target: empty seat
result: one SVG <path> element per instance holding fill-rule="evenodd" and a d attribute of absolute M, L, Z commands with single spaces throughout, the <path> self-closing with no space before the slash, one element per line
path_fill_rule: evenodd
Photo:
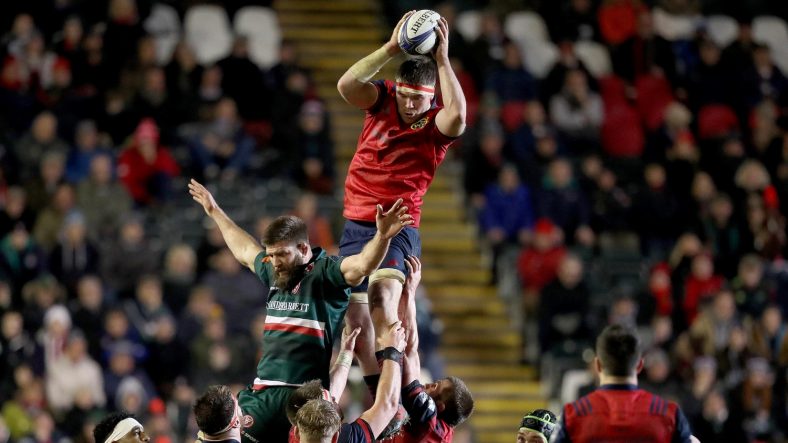
<path fill-rule="evenodd" d="M 176 10 L 171 6 L 160 3 L 153 4 L 150 14 L 143 24 L 145 31 L 155 39 L 157 62 L 162 65 L 167 64 L 170 60 L 175 49 L 181 37 L 181 24 Z"/>
<path fill-rule="evenodd" d="M 585 65 L 593 76 L 597 78 L 608 75 L 612 72 L 612 65 L 609 53 L 605 46 L 592 41 L 580 41 L 575 44 L 574 49 L 577 56 Z"/>
<path fill-rule="evenodd" d="M 707 18 L 705 22 L 705 28 L 709 37 L 718 47 L 723 48 L 727 47 L 730 43 L 734 41 L 738 35 L 739 30 L 739 26 L 736 20 L 732 17 L 721 15 L 712 15 Z"/>
<path fill-rule="evenodd" d="M 652 131 L 657 129 L 661 125 L 664 118 L 664 110 L 673 100 L 672 90 L 670 85 L 664 77 L 653 75 L 645 75 L 637 78 L 635 82 L 635 87 L 637 95 L 636 102 L 637 109 L 647 129 Z"/>
<path fill-rule="evenodd" d="M 653 12 L 653 18 L 654 28 L 657 34 L 666 39 L 671 41 L 682 40 L 689 40 L 693 38 L 698 24 L 703 17 L 697 16 L 691 16 L 670 14 L 659 8 L 655 8 Z"/>
<path fill-rule="evenodd" d="M 278 62 L 279 56 L 279 49 L 282 37 L 278 19 L 275 11 L 270 8 L 257 6 L 248 6 L 240 9 L 236 14 L 234 22 L 234 29 L 237 34 L 246 36 L 249 40 L 249 55 L 251 60 L 263 69 L 270 68 Z"/>
<path fill-rule="evenodd" d="M 760 16 L 753 19 L 752 26 L 753 39 L 758 42 L 769 46 L 774 63 L 785 73 L 788 72 L 788 26 L 781 18 L 774 16 Z"/>
<path fill-rule="evenodd" d="M 481 32 L 481 13 L 475 10 L 471 10 L 460 13 L 457 17 L 455 27 L 458 32 L 469 42 L 475 41 Z"/>
<path fill-rule="evenodd" d="M 520 43 L 543 42 L 549 42 L 549 37 L 546 25 L 542 17 L 533 12 L 527 11 L 520 11 L 509 14 L 506 18 L 504 24 L 504 32 L 510 38 Z"/>
<path fill-rule="evenodd" d="M 597 79 L 600 90 L 600 94 L 603 100 L 606 110 L 610 107 L 623 103 L 625 104 L 628 102 L 625 82 L 620 77 L 613 75 L 608 75 Z"/>
<path fill-rule="evenodd" d="M 211 64 L 227 56 L 231 52 L 233 38 L 227 14 L 222 7 L 211 5 L 198 5 L 190 8 L 186 13 L 184 20 L 184 29 L 187 42 L 194 51 L 198 62 L 204 65 Z"/>
<path fill-rule="evenodd" d="M 639 116 L 637 112 L 633 107 L 626 103 L 619 103 L 614 105 L 606 107 L 604 120 L 601 129 L 601 140 L 604 151 L 612 157 L 619 158 L 632 158 L 640 156 L 643 152 L 645 144 L 645 139 Z"/>
<path fill-rule="evenodd" d="M 553 43 L 549 42 L 531 40 L 531 41 L 519 45 L 521 49 L 525 67 L 531 74 L 540 79 L 545 78 L 555 64 L 559 57 L 559 50 Z"/>
<path fill-rule="evenodd" d="M 698 113 L 698 134 L 701 139 L 707 139 L 725 136 L 739 129 L 739 124 L 738 119 L 733 109 L 726 105 L 718 104 L 713 105 L 708 105 L 701 108 Z"/>

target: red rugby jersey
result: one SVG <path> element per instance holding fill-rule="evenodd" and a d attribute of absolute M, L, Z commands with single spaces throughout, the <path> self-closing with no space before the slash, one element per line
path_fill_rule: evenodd
<path fill-rule="evenodd" d="M 442 135 L 435 125 L 435 117 L 441 108 L 436 106 L 427 111 L 421 119 L 410 125 L 403 123 L 397 111 L 395 82 L 387 80 L 373 82 L 379 91 L 376 103 L 366 111 L 363 129 L 360 135 L 356 151 L 349 167 L 345 184 L 344 217 L 349 220 L 375 222 L 375 205 L 379 203 L 385 208 L 389 207 L 399 198 L 403 198 L 414 220 L 414 228 L 419 226 L 423 197 L 434 177 L 439 164 L 444 160 L 447 150 L 456 138 Z"/>
<path fill-rule="evenodd" d="M 691 433 L 688 422 L 680 408 L 673 402 L 667 401 L 656 395 L 638 388 L 634 385 L 605 385 L 590 394 L 564 407 L 558 431 L 553 442 L 564 443 L 568 442 L 577 443 L 591 442 L 600 443 L 631 443 L 635 442 L 664 443 L 689 443 Z"/>

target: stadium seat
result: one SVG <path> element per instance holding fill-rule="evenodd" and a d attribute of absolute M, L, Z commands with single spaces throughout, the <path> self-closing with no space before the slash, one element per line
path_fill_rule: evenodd
<path fill-rule="evenodd" d="M 550 41 L 546 25 L 542 17 L 533 12 L 527 11 L 520 11 L 509 14 L 506 18 L 504 24 L 504 31 L 507 36 L 521 44 L 528 43 L 538 43 Z"/>
<path fill-rule="evenodd" d="M 712 15 L 707 18 L 705 22 L 705 28 L 710 38 L 718 47 L 723 48 L 727 47 L 732 42 L 736 39 L 739 31 L 739 26 L 735 19 L 731 17 L 722 15 Z"/>
<path fill-rule="evenodd" d="M 525 67 L 531 74 L 540 79 L 545 78 L 559 58 L 559 51 L 557 47 L 550 42 L 530 41 L 520 46 Z"/>
<path fill-rule="evenodd" d="M 610 156 L 616 158 L 632 158 L 640 156 L 643 152 L 645 144 L 645 139 L 639 116 L 636 110 L 630 105 L 623 102 L 610 106 L 606 106 L 605 117 L 601 129 L 601 140 L 604 151 Z"/>
<path fill-rule="evenodd" d="M 177 12 L 172 6 L 161 3 L 157 3 L 153 5 L 150 14 L 143 24 L 145 31 L 155 38 L 157 60 L 159 64 L 164 65 L 169 62 L 176 47 L 181 37 L 181 24 Z"/>
<path fill-rule="evenodd" d="M 526 103 L 521 101 L 506 101 L 501 105 L 500 117 L 501 123 L 507 133 L 513 132 L 520 127 L 520 126 L 524 121 L 524 114 Z"/>
<path fill-rule="evenodd" d="M 636 102 L 637 109 L 647 129 L 654 132 L 662 123 L 664 116 L 664 110 L 673 100 L 672 90 L 670 85 L 664 77 L 652 75 L 645 75 L 637 78 L 635 82 L 635 87 L 637 95 Z"/>
<path fill-rule="evenodd" d="M 698 134 L 701 139 L 706 139 L 719 137 L 727 135 L 739 129 L 738 119 L 732 108 L 726 105 L 718 104 L 713 105 L 708 105 L 701 108 L 698 113 Z"/>
<path fill-rule="evenodd" d="M 585 65 L 595 78 L 599 78 L 608 75 L 612 72 L 612 65 L 609 53 L 605 46 L 595 42 L 589 41 L 579 41 L 574 46 L 575 52 L 577 56 Z"/>
<path fill-rule="evenodd" d="M 456 30 L 469 42 L 475 41 L 481 32 L 481 13 L 474 10 L 469 10 L 459 14 L 456 20 Z"/>
<path fill-rule="evenodd" d="M 606 110 L 611 107 L 622 103 L 626 104 L 628 100 L 626 92 L 626 84 L 620 77 L 613 75 L 608 75 L 597 79 L 600 90 L 600 93 L 604 103 Z"/>
<path fill-rule="evenodd" d="M 654 28 L 657 34 L 669 41 L 688 40 L 694 38 L 696 28 L 702 17 L 698 16 L 695 17 L 691 16 L 678 15 L 670 14 L 659 8 L 653 9 L 653 18 Z"/>
<path fill-rule="evenodd" d="M 199 63 L 204 65 L 211 64 L 229 55 L 231 51 L 233 38 L 226 12 L 222 7 L 211 5 L 198 5 L 190 8 L 185 14 L 184 25 L 186 40 L 194 52 Z"/>
<path fill-rule="evenodd" d="M 266 69 L 271 67 L 278 62 L 280 44 L 282 37 L 277 15 L 271 8 L 256 6 L 248 6 L 240 9 L 235 15 L 234 28 L 236 33 L 247 36 L 249 40 L 250 59 L 261 68 Z"/>
<path fill-rule="evenodd" d="M 752 25 L 753 39 L 757 42 L 765 44 L 770 48 L 775 65 L 779 67 L 784 73 L 788 72 L 788 27 L 784 21 L 780 18 L 775 16 L 759 16 L 753 20 Z"/>

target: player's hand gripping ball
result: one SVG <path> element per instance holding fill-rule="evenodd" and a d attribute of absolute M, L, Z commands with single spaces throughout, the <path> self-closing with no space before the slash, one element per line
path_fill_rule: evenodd
<path fill-rule="evenodd" d="M 417 11 L 409 16 L 401 26 L 398 39 L 398 43 L 401 49 L 407 53 L 413 55 L 424 55 L 430 53 L 435 46 L 438 40 L 434 28 L 438 26 L 438 22 L 441 16 L 435 11 L 426 9 Z"/>

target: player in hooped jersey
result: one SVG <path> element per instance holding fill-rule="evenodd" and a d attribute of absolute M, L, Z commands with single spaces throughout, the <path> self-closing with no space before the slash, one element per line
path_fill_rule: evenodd
<path fill-rule="evenodd" d="M 637 387 L 637 375 L 643 367 L 639 339 L 634 331 L 622 325 L 610 325 L 597 338 L 595 364 L 600 377 L 600 385 L 597 390 L 564 407 L 558 430 L 550 442 L 567 443 L 583 443 L 598 442 L 617 443 L 646 441 L 657 443 L 689 443 L 696 440 L 692 437 L 688 421 L 679 407 L 672 402 Z"/>
<path fill-rule="evenodd" d="M 407 337 L 407 343 L 402 368 L 403 373 L 401 399 L 402 404 L 409 415 L 409 420 L 393 438 L 393 443 L 448 443 L 452 441 L 454 428 L 465 421 L 473 413 L 474 401 L 470 392 L 463 381 L 455 377 L 448 377 L 423 386 L 418 379 L 421 369 L 418 347 L 419 340 L 416 318 L 415 296 L 419 278 L 408 277 L 403 291 L 399 309 L 403 314 L 403 322 Z M 406 258 L 406 265 L 410 274 L 421 275 L 421 262 L 414 256 Z"/>
<path fill-rule="evenodd" d="M 354 327 L 362 327 L 356 353 L 364 375 L 379 373 L 373 353 L 374 343 L 370 319 L 379 338 L 397 318 L 397 303 L 405 278 L 405 258 L 412 255 L 420 256 L 421 244 L 418 229 L 423 198 L 449 148 L 465 130 L 466 101 L 458 81 L 450 65 L 448 54 L 448 25 L 442 18 L 435 30 L 438 40 L 433 56 L 407 58 L 399 67 L 395 82 L 388 80 L 370 81 L 390 59 L 403 54 L 398 44 L 399 29 L 412 11 L 401 18 L 387 43 L 350 67 L 338 81 L 338 90 L 347 103 L 365 111 L 365 117 L 356 152 L 351 162 L 345 184 L 344 211 L 346 222 L 340 244 L 340 255 L 355 254 L 374 233 L 374 214 L 367 206 L 371 203 L 389 204 L 401 196 L 414 218 L 414 223 L 394 238 L 381 268 L 369 278 L 369 288 L 362 286 L 354 288 L 348 312 L 348 322 Z M 443 106 L 436 105 L 435 90 L 439 78 Z"/>
<path fill-rule="evenodd" d="M 257 377 L 254 382 L 238 394 L 238 401 L 244 413 L 241 432 L 243 443 L 286 442 L 290 425 L 285 414 L 285 405 L 290 393 L 301 384 L 317 378 L 328 388 L 329 367 L 334 335 L 345 313 L 350 293 L 349 288 L 358 284 L 379 266 L 393 237 L 414 221 L 401 200 L 397 200 L 386 213 L 380 205 L 376 205 L 376 233 L 359 254 L 346 257 L 328 257 L 321 248 L 309 248 L 307 228 L 302 220 L 291 215 L 276 218 L 265 232 L 263 240 L 264 248 L 250 235 L 233 222 L 218 205 L 209 191 L 193 179 L 189 185 L 189 191 L 193 198 L 217 224 L 228 247 L 238 261 L 253 271 L 269 289 L 263 344 L 264 352 L 257 368 Z"/>

